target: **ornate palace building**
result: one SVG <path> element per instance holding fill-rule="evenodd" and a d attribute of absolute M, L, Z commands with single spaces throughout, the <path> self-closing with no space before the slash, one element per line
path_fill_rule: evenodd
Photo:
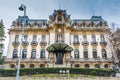
<path fill-rule="evenodd" d="M 71 20 L 71 16 L 66 13 L 66 10 L 62 10 L 60 9 L 58 10 L 54 10 L 53 14 L 49 16 L 49 20 L 45 19 L 31 19 L 30 20 L 28 16 L 20 16 L 14 21 L 13 22 L 10 29 L 9 30 L 9 43 L 7 57 L 5 61 L 6 68 L 17 68 L 18 58 L 18 57 L 20 53 L 20 45 L 21 41 L 22 27 L 24 27 L 24 39 L 22 42 L 22 47 L 21 64 L 21 68 L 29 68 L 50 67 L 68 67 L 75 68 L 73 67 L 84 68 L 100 68 L 98 67 L 105 68 L 110 68 L 112 65 L 114 59 L 112 58 L 114 54 L 113 53 L 109 39 L 109 36 L 110 30 L 108 26 L 106 21 L 100 16 L 93 16 L 89 19 L 75 19 Z"/>

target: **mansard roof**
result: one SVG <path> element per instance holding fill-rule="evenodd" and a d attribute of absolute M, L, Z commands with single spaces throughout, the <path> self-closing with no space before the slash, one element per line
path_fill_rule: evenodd
<path fill-rule="evenodd" d="M 57 18 L 59 16 L 63 16 L 64 21 L 68 23 L 72 26 L 74 26 L 74 25 L 79 27 L 80 26 L 104 26 L 102 25 L 106 26 L 107 24 L 107 22 L 100 16 L 93 16 L 89 19 L 75 19 L 71 20 L 70 17 L 71 16 L 66 13 L 66 10 L 62 10 L 60 9 L 58 10 L 54 10 L 53 14 L 49 16 L 49 21 L 46 19 L 29 19 L 29 17 L 27 16 L 19 16 L 14 22 L 13 20 L 12 26 L 18 26 L 22 25 L 23 21 L 26 25 L 32 26 L 36 25 L 41 27 L 42 26 L 47 25 L 48 26 L 53 22 L 55 21 L 57 15 Z"/>

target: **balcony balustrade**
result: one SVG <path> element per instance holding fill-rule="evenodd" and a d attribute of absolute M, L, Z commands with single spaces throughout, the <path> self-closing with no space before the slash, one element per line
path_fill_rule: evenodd
<path fill-rule="evenodd" d="M 81 43 L 79 41 L 75 41 L 74 40 L 73 45 L 79 45 Z"/>
<path fill-rule="evenodd" d="M 50 60 L 51 59 L 41 58 L 23 58 L 22 57 L 21 62 L 49 62 Z M 17 62 L 18 60 L 18 58 L 7 58 L 6 57 L 5 62 Z"/>
<path fill-rule="evenodd" d="M 89 45 L 89 42 L 88 41 L 82 41 L 82 45 L 87 45 L 85 46 Z"/>
<path fill-rule="evenodd" d="M 38 44 L 38 42 L 36 41 L 32 41 L 31 44 L 33 46 L 37 46 Z"/>
<path fill-rule="evenodd" d="M 13 44 L 13 46 L 19 46 L 20 42 L 19 41 L 15 41 L 11 44 Z"/>
<path fill-rule="evenodd" d="M 100 45 L 105 46 L 107 45 L 107 42 L 106 41 L 102 41 L 101 40 Z"/>
<path fill-rule="evenodd" d="M 98 42 L 94 41 L 93 42 L 92 40 L 91 45 L 93 45 L 97 46 L 98 44 Z"/>
<path fill-rule="evenodd" d="M 40 46 L 46 46 L 47 44 L 47 42 L 45 41 L 41 41 L 40 44 Z"/>
<path fill-rule="evenodd" d="M 73 58 L 69 60 L 72 62 L 77 62 L 75 61 L 82 62 L 113 62 L 113 59 L 111 58 L 79 58 L 77 59 Z"/>
<path fill-rule="evenodd" d="M 29 42 L 27 41 L 22 41 L 22 45 L 24 46 L 28 46 L 29 44 Z"/>

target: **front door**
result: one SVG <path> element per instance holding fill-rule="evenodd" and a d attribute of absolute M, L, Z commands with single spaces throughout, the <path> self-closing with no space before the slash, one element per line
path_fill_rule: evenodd
<path fill-rule="evenodd" d="M 57 57 L 56 61 L 56 64 L 63 64 L 63 55 L 65 55 L 61 52 L 57 52 L 59 53 L 56 53 L 56 59 Z"/>

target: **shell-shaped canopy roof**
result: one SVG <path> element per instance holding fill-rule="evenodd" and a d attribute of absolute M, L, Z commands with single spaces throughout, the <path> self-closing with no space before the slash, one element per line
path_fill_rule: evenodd
<path fill-rule="evenodd" d="M 48 47 L 47 46 L 47 51 L 50 52 L 72 52 L 73 50 L 73 48 L 68 45 L 64 43 L 55 43 L 53 44 Z"/>

